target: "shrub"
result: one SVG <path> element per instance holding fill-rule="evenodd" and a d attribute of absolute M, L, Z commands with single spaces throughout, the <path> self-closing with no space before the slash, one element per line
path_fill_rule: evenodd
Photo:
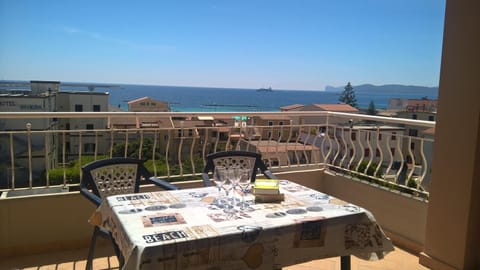
<path fill-rule="evenodd" d="M 80 165 L 78 159 L 69 162 L 65 169 L 66 180 L 66 184 L 72 184 L 80 182 L 80 168 L 85 165 L 95 160 L 94 156 L 82 156 L 82 161 Z M 64 167 L 61 167 L 48 170 L 49 178 L 49 185 L 59 185 L 64 183 Z M 41 179 L 46 185 L 46 177 L 44 172 L 41 177 Z M 97 156 L 97 160 L 107 158 L 107 156 Z"/>
<path fill-rule="evenodd" d="M 374 176 L 375 171 L 377 170 L 378 164 L 374 162 L 372 162 L 368 168 L 366 174 L 370 176 Z M 368 162 L 369 161 L 362 161 L 359 166 L 357 171 L 361 173 L 365 173 L 365 169 L 367 168 Z M 380 178 L 382 177 L 382 170 L 379 170 L 375 176 L 375 177 Z"/>

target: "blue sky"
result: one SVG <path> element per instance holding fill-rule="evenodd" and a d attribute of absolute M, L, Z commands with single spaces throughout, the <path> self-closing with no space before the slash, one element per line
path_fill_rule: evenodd
<path fill-rule="evenodd" d="M 445 0 L 264 0 L 210 1 L 206 0 L 138 1 L 52 1 L 0 0 L 0 80 L 55 80 L 75 82 L 94 82 L 194 86 L 247 88 L 271 87 L 277 89 L 323 90 L 326 85 L 341 86 L 350 81 L 354 86 L 365 83 L 382 84 L 394 83 L 427 86 L 438 86 L 444 20 Z"/>

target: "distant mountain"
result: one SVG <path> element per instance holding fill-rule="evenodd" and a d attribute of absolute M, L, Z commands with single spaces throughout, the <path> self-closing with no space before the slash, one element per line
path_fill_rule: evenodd
<path fill-rule="evenodd" d="M 361 85 L 353 86 L 354 91 L 358 93 L 364 92 L 373 93 L 397 93 L 414 94 L 418 94 L 422 96 L 426 96 L 430 97 L 434 96 L 438 96 L 438 87 L 431 87 L 419 86 L 405 85 L 395 84 L 381 85 L 363 84 Z M 326 92 L 341 92 L 344 90 L 344 86 L 336 87 L 330 86 L 326 86 L 325 89 Z"/>

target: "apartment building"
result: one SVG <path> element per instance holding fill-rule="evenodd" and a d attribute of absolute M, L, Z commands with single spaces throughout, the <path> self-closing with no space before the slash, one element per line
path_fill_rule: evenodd
<path fill-rule="evenodd" d="M 307 105 L 295 104 L 290 105 L 279 108 L 284 112 L 293 111 L 325 111 L 351 113 L 361 113 L 358 109 L 347 104 L 313 104 Z M 333 125 L 338 124 L 344 124 L 344 119 L 337 118 L 333 117 L 329 117 L 327 122 L 327 116 L 298 116 L 296 117 L 292 117 L 292 124 L 304 124 L 325 123 L 329 123 Z"/>
<path fill-rule="evenodd" d="M 415 168 L 417 167 L 416 163 L 423 163 L 423 159 L 431 161 L 432 157 L 434 129 L 426 129 L 419 126 L 409 125 L 404 125 L 405 130 L 405 134 L 409 136 L 403 140 L 403 148 L 402 150 L 405 154 L 405 159 L 408 166 Z M 426 98 L 418 99 L 390 99 L 389 102 L 388 112 L 393 114 L 391 115 L 400 118 L 428 121 L 436 121 L 438 105 L 438 101 Z M 422 185 L 427 189 L 429 185 L 430 173 L 431 173 L 429 168 L 424 179 L 426 179 Z M 421 140 L 416 138 L 431 138 L 431 140 Z M 424 172 L 416 170 L 416 174 L 420 174 Z M 429 149 L 429 151 L 424 151 L 425 149 Z M 422 155 L 422 152 L 427 153 Z"/>
<path fill-rule="evenodd" d="M 25 120 L 13 119 L 0 119 L 0 130 L 6 131 L 12 133 L 0 135 L 0 158 L 1 164 L 8 164 L 6 168 L 0 168 L 0 186 L 9 186 L 8 182 L 11 176 L 11 168 L 14 167 L 14 174 L 25 181 L 29 179 L 30 172 L 27 168 L 32 168 L 32 175 L 40 175 L 47 168 L 55 167 L 57 163 L 57 137 L 54 133 L 48 136 L 38 135 L 32 132 L 39 130 L 49 130 L 56 129 L 57 121 L 54 119 L 42 118 Z M 56 104 L 56 91 L 58 82 L 47 82 L 45 86 L 45 92 L 40 91 L 35 85 L 30 89 L 17 89 L 10 91 L 5 91 L 0 94 L 0 112 L 50 112 L 55 110 Z M 14 144 L 14 148 L 10 142 L 10 136 Z M 27 151 L 30 144 L 32 151 Z M 31 157 L 31 165 L 29 162 L 29 157 Z"/>
<path fill-rule="evenodd" d="M 0 158 L 3 164 L 12 164 L 19 169 L 14 172 L 21 179 L 29 179 L 30 172 L 35 182 L 46 170 L 59 166 L 57 164 L 74 159 L 80 154 L 93 154 L 96 150 L 101 153 L 106 147 L 107 137 L 100 133 L 85 133 L 80 136 L 75 130 L 105 129 L 108 121 L 104 118 L 93 119 L 77 118 L 46 118 L 22 120 L 16 119 L 0 119 L 0 128 L 5 131 L 12 131 L 13 145 L 9 144 L 9 138 L 0 138 Z M 61 91 L 60 82 L 56 81 L 30 81 L 30 89 L 15 89 L 11 91 L 5 91 L 0 94 L 0 111 L 5 112 L 104 112 L 108 111 L 108 93 L 104 93 L 88 91 Z M 51 136 L 35 135 L 35 130 L 69 130 L 62 137 L 53 132 Z M 10 156 L 12 150 L 14 161 L 3 160 Z M 31 165 L 27 164 L 30 154 L 32 159 Z M 1 174 L 9 173 L 9 170 L 2 170 Z M 1 175 L 1 179 L 8 179 L 7 175 Z M 31 144 L 31 152 L 26 151 Z M 32 168 L 31 172 L 26 168 Z"/>
<path fill-rule="evenodd" d="M 153 99 L 149 97 L 142 97 L 128 102 L 128 111 L 135 112 L 167 112 L 171 111 L 170 107 L 168 103 L 163 101 Z"/>
<path fill-rule="evenodd" d="M 74 159 L 80 154 L 89 155 L 93 155 L 96 151 L 99 153 L 105 153 L 107 148 L 109 137 L 106 132 L 102 132 L 94 133 L 93 130 L 105 130 L 107 127 L 107 120 L 104 116 L 96 119 L 92 118 L 82 118 L 64 118 L 58 119 L 58 128 L 61 130 L 70 130 L 65 142 L 65 152 L 69 160 Z M 57 111 L 62 112 L 108 112 L 108 93 L 87 91 L 61 91 L 57 93 Z M 85 133 L 80 136 L 74 130 L 92 130 L 92 133 Z"/>
<path fill-rule="evenodd" d="M 294 137 L 295 134 L 291 134 L 292 130 L 291 125 L 292 121 L 291 117 L 283 115 L 268 116 L 263 115 L 259 116 L 252 117 L 254 125 L 256 127 L 254 131 L 251 135 L 260 140 L 287 141 L 289 138 Z"/>

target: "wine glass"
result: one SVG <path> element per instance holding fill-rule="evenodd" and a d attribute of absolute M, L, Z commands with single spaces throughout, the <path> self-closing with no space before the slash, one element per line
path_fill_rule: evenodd
<path fill-rule="evenodd" d="M 244 168 L 238 168 L 236 173 L 238 180 L 237 184 L 241 189 L 242 202 L 238 205 L 240 205 L 240 209 L 244 210 L 250 206 L 249 204 L 245 202 L 245 196 L 247 192 L 247 190 L 250 185 L 251 180 L 250 175 L 250 169 Z"/>
<path fill-rule="evenodd" d="M 245 168 L 241 167 L 242 166 L 234 165 L 236 166 L 231 166 L 227 171 L 228 176 L 229 179 L 232 183 L 232 189 L 235 190 L 238 185 L 239 187 L 239 182 L 241 177 L 244 172 Z M 236 205 L 236 203 L 235 192 L 233 192 L 231 200 L 232 205 Z"/>
<path fill-rule="evenodd" d="M 223 183 L 222 188 L 225 190 L 226 196 L 225 204 L 223 205 L 224 211 L 224 212 L 229 213 L 233 213 L 235 212 L 233 203 L 229 202 L 230 196 L 230 191 L 235 187 L 234 182 L 234 176 L 232 172 L 232 171 L 231 167 L 230 169 L 225 169 L 225 180 Z"/>
<path fill-rule="evenodd" d="M 226 170 L 226 168 L 222 166 L 215 166 L 213 176 L 213 180 L 216 185 L 218 189 L 217 205 L 220 206 L 221 195 L 221 191 L 224 184 L 227 179 Z"/>

